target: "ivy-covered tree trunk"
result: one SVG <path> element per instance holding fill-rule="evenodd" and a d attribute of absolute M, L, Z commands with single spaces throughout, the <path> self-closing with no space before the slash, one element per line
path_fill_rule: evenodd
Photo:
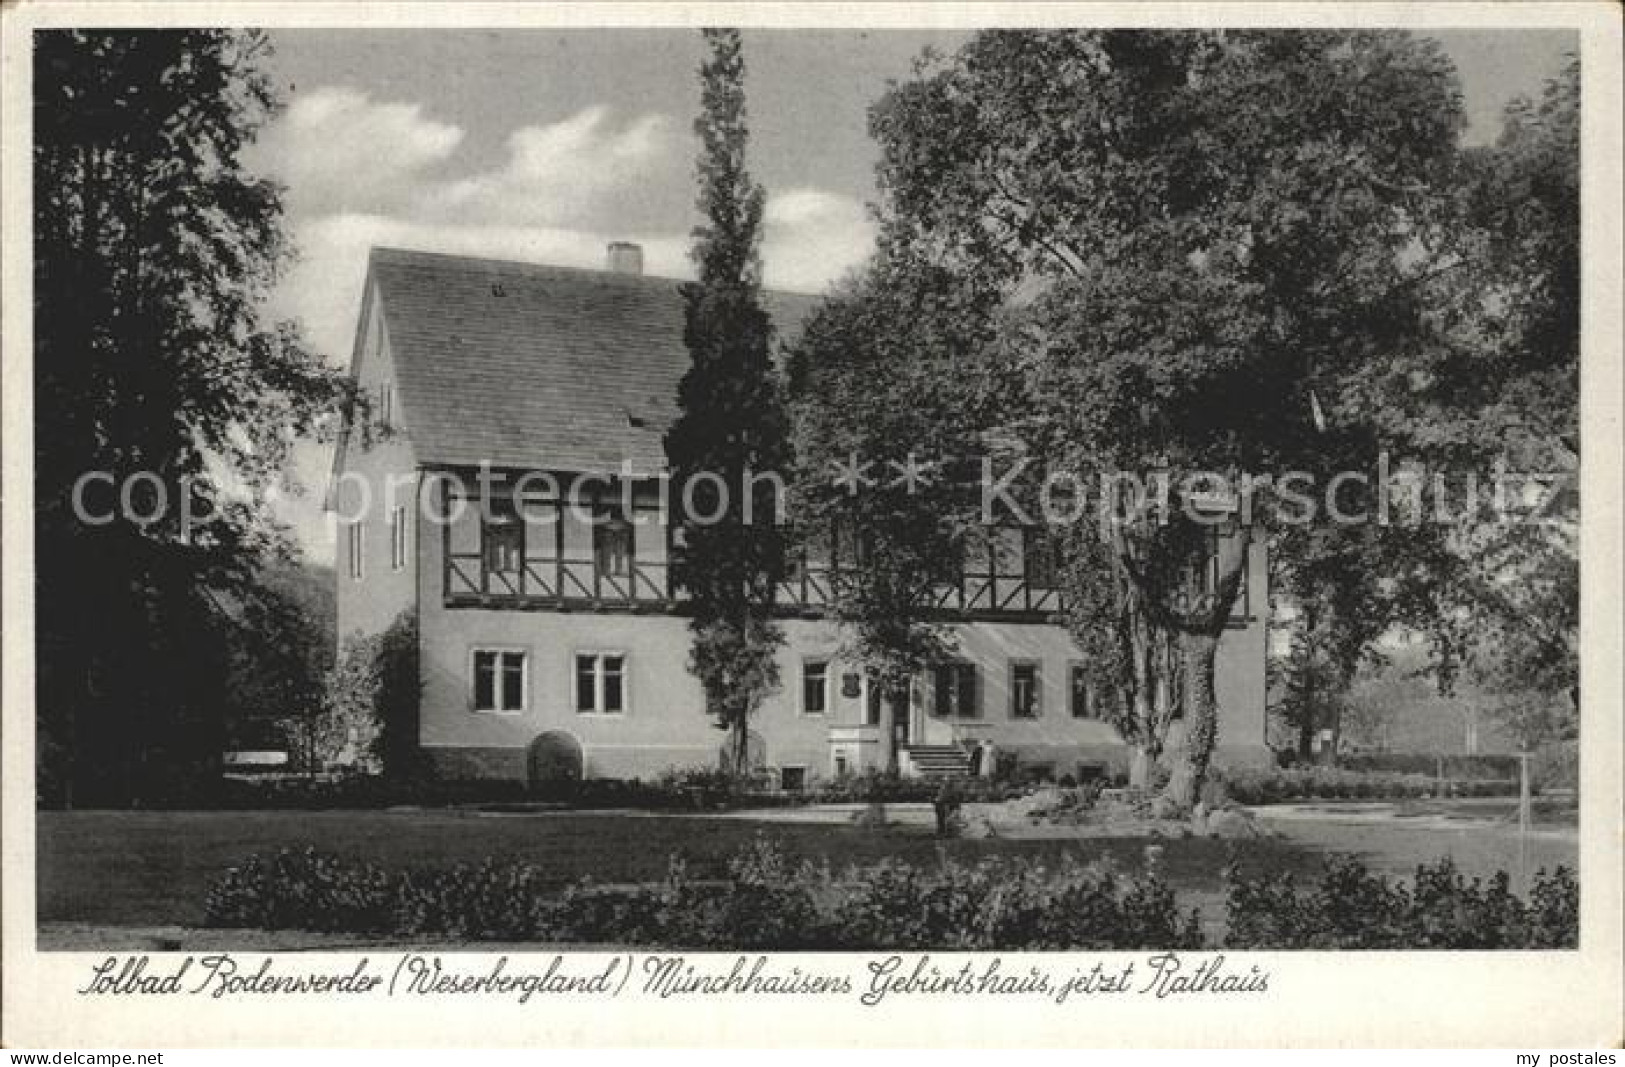
<path fill-rule="evenodd" d="M 1183 615 L 1178 635 L 1180 684 L 1185 723 L 1185 735 L 1172 767 L 1169 782 L 1163 795 L 1179 811 L 1188 811 L 1196 804 L 1208 776 L 1218 736 L 1218 704 L 1215 684 L 1218 647 L 1236 601 L 1249 560 L 1252 531 L 1243 527 L 1217 539 L 1213 590 L 1196 609 Z"/>
<path fill-rule="evenodd" d="M 1185 733 L 1165 794 L 1181 812 L 1195 806 L 1209 770 L 1218 734 L 1217 720 L 1218 708 L 1214 682 L 1219 636 L 1206 632 L 1189 632 L 1181 635 L 1179 641 L 1182 669 L 1186 682 L 1184 691 Z"/>

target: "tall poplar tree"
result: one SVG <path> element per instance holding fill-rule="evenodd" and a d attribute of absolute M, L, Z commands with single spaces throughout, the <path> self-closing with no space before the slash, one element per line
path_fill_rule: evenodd
<path fill-rule="evenodd" d="M 776 518 L 781 501 L 772 481 L 788 465 L 787 423 L 771 351 L 773 328 L 761 298 L 759 247 L 765 196 L 745 168 L 748 137 L 741 38 L 736 29 L 704 30 L 708 54 L 700 69 L 701 111 L 694 128 L 701 142 L 697 168 L 703 222 L 692 232 L 698 281 L 684 285 L 685 340 L 692 362 L 679 387 L 679 415 L 664 439 L 670 472 L 681 511 L 672 565 L 675 582 L 686 595 L 693 641 L 689 667 L 702 684 L 709 713 L 730 736 L 731 763 L 736 774 L 748 770 L 749 718 L 779 683 L 776 655 L 784 637 L 773 616 L 775 590 L 784 568 L 784 537 Z"/>

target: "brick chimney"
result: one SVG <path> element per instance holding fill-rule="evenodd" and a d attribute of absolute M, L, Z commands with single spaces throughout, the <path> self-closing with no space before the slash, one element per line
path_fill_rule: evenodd
<path fill-rule="evenodd" d="M 609 244 L 607 250 L 607 269 L 612 272 L 625 274 L 638 275 L 643 274 L 643 251 L 641 245 L 624 241 L 616 241 Z"/>

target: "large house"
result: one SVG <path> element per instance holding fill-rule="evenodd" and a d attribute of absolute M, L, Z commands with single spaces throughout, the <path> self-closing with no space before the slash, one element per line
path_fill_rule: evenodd
<path fill-rule="evenodd" d="M 593 271 L 386 249 L 371 254 L 351 369 L 388 431 L 367 442 L 351 434 L 339 446 L 329 504 L 339 519 L 337 612 L 340 640 L 381 631 L 415 610 L 422 680 L 416 742 L 435 773 L 447 778 L 650 777 L 672 767 L 716 766 L 725 739 L 706 714 L 699 684 L 686 668 L 691 636 L 667 573 L 671 534 L 658 503 L 664 432 L 676 413 L 677 386 L 688 365 L 678 282 L 643 275 L 637 246 L 616 244 L 606 270 Z M 821 609 L 841 552 L 806 558 L 782 588 L 782 685 L 753 718 L 752 756 L 787 789 L 885 764 L 881 723 L 893 718 L 902 773 L 964 771 L 974 750 L 984 769 L 995 760 L 1058 775 L 1125 764 L 1128 749 L 1098 713 L 1077 648 L 1052 617 L 1060 603 L 1052 573 L 1019 529 L 990 530 L 989 550 L 937 604 L 957 638 L 959 658 L 917 681 L 906 714 L 884 716 L 877 691 L 839 652 L 842 635 Z M 1265 757 L 1264 668 L 1267 605 L 1263 550 L 1255 546 L 1235 616 L 1219 650 L 1220 761 L 1255 762 Z M 765 296 L 780 335 L 793 335 L 815 299 L 776 291 Z"/>

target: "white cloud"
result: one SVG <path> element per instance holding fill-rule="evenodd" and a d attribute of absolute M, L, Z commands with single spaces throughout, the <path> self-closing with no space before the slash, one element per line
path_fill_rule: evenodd
<path fill-rule="evenodd" d="M 616 130 L 605 107 L 591 107 L 555 124 L 520 128 L 508 137 L 508 157 L 500 168 L 428 190 L 422 204 L 435 217 L 498 222 L 509 225 L 566 225 L 590 218 L 611 218 L 631 199 L 681 179 L 681 149 L 672 136 L 665 116 L 646 114 Z"/>
<path fill-rule="evenodd" d="M 323 87 L 301 94 L 256 148 L 267 170 L 288 184 L 292 209 L 304 215 L 346 211 L 385 211 L 399 206 L 416 194 L 416 186 L 430 169 L 453 158 L 465 135 L 461 127 L 426 119 L 419 104 L 373 102 L 365 93 L 342 87 Z"/>
<path fill-rule="evenodd" d="M 875 228 L 862 203 L 853 198 L 810 187 L 797 187 L 769 196 L 766 210 L 763 255 L 765 281 L 768 286 L 819 292 L 863 262 L 875 249 Z"/>

